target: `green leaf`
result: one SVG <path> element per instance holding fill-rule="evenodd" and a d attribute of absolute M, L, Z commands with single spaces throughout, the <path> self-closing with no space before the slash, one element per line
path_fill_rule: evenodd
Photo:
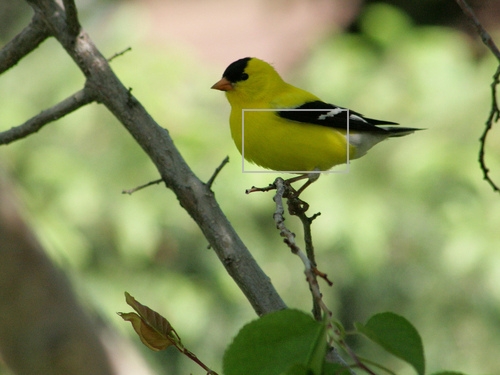
<path fill-rule="evenodd" d="M 307 366 L 306 366 L 302 364 L 295 364 L 283 373 L 280 375 L 311 375 L 313 374 L 312 370 L 308 369 Z"/>
<path fill-rule="evenodd" d="M 350 374 L 349 369 L 337 363 L 330 363 L 326 362 L 324 365 L 322 375 L 348 375 Z"/>
<path fill-rule="evenodd" d="M 418 332 L 410 322 L 403 317 L 390 312 L 386 312 L 372 316 L 365 325 L 358 323 L 354 324 L 357 330 L 392 354 L 400 358 L 413 366 L 419 375 L 424 375 L 425 371 L 425 361 L 422 341 Z"/>
<path fill-rule="evenodd" d="M 438 372 L 431 374 L 434 375 L 467 375 L 463 373 L 462 372 L 448 371 L 441 371 L 443 372 Z"/>
<path fill-rule="evenodd" d="M 246 375 L 250 374 L 269 375 L 289 374 L 302 374 L 321 375 L 326 349 L 326 325 L 315 321 L 312 317 L 300 311 L 287 309 L 268 314 L 244 326 L 227 349 L 224 356 L 223 365 L 225 375 Z"/>

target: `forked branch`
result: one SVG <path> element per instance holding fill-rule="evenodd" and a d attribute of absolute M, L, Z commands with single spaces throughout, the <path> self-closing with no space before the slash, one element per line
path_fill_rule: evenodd
<path fill-rule="evenodd" d="M 0 144 L 6 144 L 34 133 L 49 122 L 56 120 L 85 104 L 95 101 L 104 105 L 122 124 L 147 154 L 156 166 L 162 179 L 168 188 L 174 191 L 181 205 L 195 221 L 226 269 L 245 295 L 258 315 L 282 309 L 286 306 L 271 283 L 234 230 L 219 206 L 210 187 L 195 176 L 176 148 L 167 130 L 157 124 L 141 104 L 114 74 L 107 59 L 103 57 L 86 32 L 80 26 L 74 0 L 63 0 L 65 11 L 55 0 L 26 0 L 35 11 L 32 23 L 0 52 L 0 68 L 5 70 L 12 66 L 48 36 L 55 37 L 85 76 L 86 80 L 85 88 L 62 102 L 32 118 L 22 125 L 4 132 L 0 136 Z"/>

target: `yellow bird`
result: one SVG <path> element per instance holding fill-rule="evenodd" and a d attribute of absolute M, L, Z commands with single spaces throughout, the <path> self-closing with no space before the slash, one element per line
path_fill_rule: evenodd
<path fill-rule="evenodd" d="M 372 147 L 384 139 L 406 135 L 421 129 L 390 126 L 397 123 L 367 118 L 356 112 L 323 101 L 315 95 L 286 83 L 271 65 L 259 59 L 247 57 L 231 63 L 224 72 L 221 80 L 213 85 L 212 89 L 224 91 L 231 106 L 230 123 L 232 137 L 238 149 L 245 159 L 262 167 L 278 171 L 295 172 L 326 171 L 337 165 L 347 162 L 347 152 L 350 160 L 361 157 Z"/>

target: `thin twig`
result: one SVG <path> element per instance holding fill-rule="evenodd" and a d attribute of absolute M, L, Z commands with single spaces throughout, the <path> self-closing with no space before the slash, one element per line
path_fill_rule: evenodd
<path fill-rule="evenodd" d="M 486 122 L 485 128 L 480 138 L 479 162 L 483 173 L 483 177 L 490 185 L 494 191 L 499 192 L 500 190 L 499 186 L 492 180 L 489 174 L 490 170 L 486 165 L 485 158 L 485 150 L 486 140 L 489 132 L 492 128 L 494 123 L 498 122 L 500 114 L 500 110 L 498 106 L 497 95 L 497 87 L 500 81 L 500 65 L 499 65 L 493 77 L 493 81 L 490 86 L 491 88 L 491 92 L 492 100 L 490 113 Z"/>
<path fill-rule="evenodd" d="M 158 180 L 151 181 L 147 183 L 131 189 L 127 189 L 122 191 L 122 194 L 128 194 L 130 195 L 139 190 L 143 189 L 152 185 L 158 184 L 162 182 L 164 180 L 162 179 L 156 179 Z"/>
<path fill-rule="evenodd" d="M 500 62 L 500 51 L 494 42 L 490 35 L 484 28 L 472 9 L 465 0 L 456 0 L 457 4 L 459 5 L 463 12 L 476 29 L 477 32 L 481 38 L 483 42 L 490 50 Z"/>
<path fill-rule="evenodd" d="M 158 179 L 139 186 L 131 189 L 127 189 L 122 191 L 122 194 L 128 194 L 130 195 L 137 191 L 153 185 L 161 183 L 164 179 Z M 208 188 L 210 189 L 215 179 L 224 166 L 229 162 L 229 158 L 230 157 L 226 156 L 219 166 L 218 166 L 214 172 L 214 173 L 208 181 L 207 184 Z"/>
<path fill-rule="evenodd" d="M 210 190 L 215 179 L 220 172 L 223 168 L 229 161 L 229 156 L 226 156 L 221 163 L 215 170 L 213 174 L 206 184 Z"/>
<path fill-rule="evenodd" d="M 82 89 L 54 106 L 41 112 L 24 123 L 8 130 L 0 133 L 0 145 L 4 144 L 8 144 L 12 142 L 26 137 L 36 132 L 49 123 L 59 119 L 68 114 L 94 101 L 93 95 L 87 89 Z"/>
<path fill-rule="evenodd" d="M 312 312 L 315 319 L 321 322 L 322 318 L 321 311 L 331 317 L 332 313 L 324 304 L 317 280 L 317 276 L 322 277 L 330 286 L 334 284 L 328 278 L 326 274 L 319 271 L 316 266 L 313 243 L 312 245 L 311 225 L 312 221 L 321 214 L 318 213 L 309 218 L 305 213 L 309 207 L 307 203 L 299 198 L 300 193 L 308 186 L 319 178 L 319 173 L 311 173 L 285 180 L 278 178 L 271 184 L 263 188 L 253 187 L 246 190 L 247 194 L 254 192 L 266 192 L 272 190 L 276 190 L 276 194 L 273 199 L 276 204 L 276 210 L 273 216 L 277 227 L 280 231 L 280 235 L 285 238 L 284 242 L 289 246 L 292 252 L 300 257 L 305 266 L 305 272 L 312 296 L 313 304 Z M 295 243 L 295 236 L 284 224 L 284 219 L 283 215 L 284 211 L 282 200 L 283 198 L 287 199 L 288 210 L 290 214 L 299 217 L 303 224 L 307 255 L 303 253 L 299 246 Z M 291 184 L 308 177 L 308 180 L 299 190 L 295 190 Z"/>
<path fill-rule="evenodd" d="M 276 204 L 276 210 L 273 216 L 277 227 L 280 232 L 280 236 L 284 237 L 284 241 L 295 255 L 299 256 L 303 263 L 305 268 L 304 272 L 312 294 L 313 296 L 314 305 L 317 305 L 330 320 L 332 313 L 323 302 L 322 297 L 316 277 L 317 273 L 316 267 L 304 252 L 300 248 L 296 243 L 295 238 L 295 234 L 288 229 L 284 223 L 285 219 L 284 218 L 283 198 L 292 199 L 297 199 L 295 190 L 281 178 L 277 178 L 274 182 L 274 186 L 276 187 L 276 194 L 273 199 Z M 321 320 L 321 316 L 315 313 L 315 317 L 317 320 Z M 305 202 L 301 201 L 301 206 L 307 205 Z M 305 213 L 306 208 L 301 208 Z"/>
<path fill-rule="evenodd" d="M 289 215 L 298 216 L 302 223 L 304 232 L 304 239 L 307 257 L 310 261 L 312 265 L 312 271 L 316 283 L 316 276 L 319 276 L 327 282 L 330 287 L 334 284 L 328 279 L 327 274 L 326 274 L 318 270 L 315 258 L 314 248 L 312 236 L 312 230 L 311 223 L 322 213 L 317 213 L 308 218 L 306 213 L 309 208 L 309 204 L 299 198 L 300 193 L 308 186 L 319 178 L 319 173 L 313 173 L 306 175 L 309 180 L 296 191 L 290 184 L 298 180 L 296 178 L 290 179 L 284 181 L 287 193 L 285 196 L 287 200 Z M 313 296 L 313 309 L 314 315 L 317 320 L 321 320 L 321 313 L 318 306 Z"/>
<path fill-rule="evenodd" d="M 280 232 L 280 236 L 285 238 L 285 241 L 290 248 L 292 252 L 297 255 L 301 252 L 300 248 L 296 245 L 295 240 L 295 234 L 286 227 L 284 223 L 284 213 L 283 198 L 285 195 L 285 187 L 284 180 L 278 177 L 273 184 L 276 188 L 276 194 L 273 199 L 276 204 L 276 209 L 273 215 L 277 228 Z"/>
<path fill-rule="evenodd" d="M 266 192 L 277 189 L 275 188 L 277 187 L 273 184 L 271 184 L 266 187 L 261 188 L 253 186 L 250 188 L 245 190 L 245 193 L 248 194 L 255 192 Z"/>
<path fill-rule="evenodd" d="M 289 210 L 290 214 L 297 216 L 301 221 L 303 226 L 304 232 L 304 240 L 306 247 L 306 254 L 315 267 L 317 265 L 316 263 L 312 236 L 311 223 L 322 213 L 318 212 L 311 217 L 306 216 L 306 209 L 297 209 L 297 207 L 304 207 L 305 202 L 295 197 L 288 199 Z"/>
<path fill-rule="evenodd" d="M 118 52 L 113 55 L 109 58 L 108 57 L 107 61 L 110 62 L 114 59 L 120 56 L 121 56 L 127 52 L 132 50 L 132 48 L 131 47 L 127 47 L 127 48 L 120 52 Z"/>
<path fill-rule="evenodd" d="M 207 375 L 219 375 L 214 371 L 212 370 L 207 366 L 193 353 L 187 349 L 185 348 L 181 349 L 177 347 L 178 350 L 186 356 L 196 363 L 201 367 L 207 372 Z"/>
<path fill-rule="evenodd" d="M 306 248 L 306 254 L 311 264 L 312 270 L 316 269 L 316 263 L 312 238 L 311 226 L 312 220 L 306 215 L 309 205 L 300 199 L 294 194 L 287 200 L 289 212 L 292 215 L 298 216 L 303 225 L 304 233 L 304 240 Z M 312 312 L 315 319 L 321 321 L 322 317 L 320 305 L 317 297 L 313 294 L 312 298 L 313 306 Z M 313 272 L 311 276 L 311 283 L 317 284 L 316 272 Z"/>
<path fill-rule="evenodd" d="M 480 166 L 483 173 L 483 177 L 496 192 L 500 192 L 500 188 L 492 179 L 489 173 L 490 171 L 485 162 L 485 146 L 488 134 L 492 128 L 494 123 L 498 122 L 500 115 L 500 111 L 497 99 L 497 87 L 500 82 L 500 65 L 499 65 L 493 77 L 493 80 L 491 84 L 491 94 L 492 100 L 490 113 L 486 122 L 484 130 L 479 140 L 480 141 L 479 160 Z M 500 51 L 489 34 L 484 28 L 476 16 L 472 9 L 465 0 L 455 0 L 465 15 L 473 25 L 480 36 L 483 42 L 490 50 L 500 63 Z"/>

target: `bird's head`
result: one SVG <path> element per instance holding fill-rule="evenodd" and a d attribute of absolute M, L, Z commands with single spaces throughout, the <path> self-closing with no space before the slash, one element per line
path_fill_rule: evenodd
<path fill-rule="evenodd" d="M 225 91 L 230 103 L 239 101 L 248 103 L 254 101 L 259 101 L 273 95 L 275 90 L 279 89 L 280 85 L 285 83 L 273 67 L 266 62 L 256 58 L 245 57 L 230 64 L 224 72 L 221 79 L 210 88 Z"/>

